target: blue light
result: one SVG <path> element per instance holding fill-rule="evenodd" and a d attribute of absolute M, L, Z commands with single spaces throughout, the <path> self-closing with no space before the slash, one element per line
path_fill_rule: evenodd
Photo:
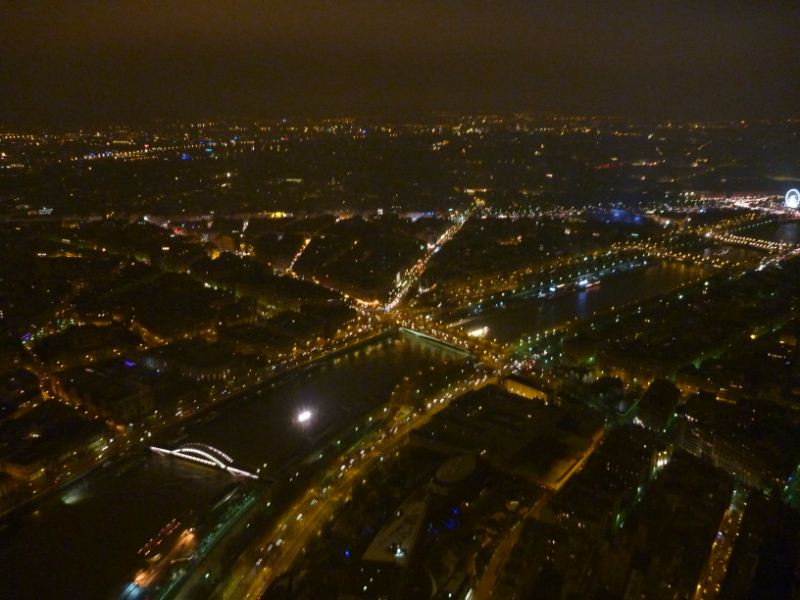
<path fill-rule="evenodd" d="M 132 599 L 137 598 L 142 594 L 142 590 L 137 584 L 132 582 L 126 587 L 121 596 L 123 598 L 128 599 Z"/>
<path fill-rule="evenodd" d="M 347 550 L 346 549 L 344 553 L 345 557 L 349 558 L 350 556 L 350 552 L 351 551 Z"/>
<path fill-rule="evenodd" d="M 182 154 L 180 159 L 185 161 L 187 160 L 191 160 L 191 157 L 187 154 Z"/>
<path fill-rule="evenodd" d="M 451 530 L 458 526 L 459 522 L 458 520 L 454 519 L 447 519 L 444 521 L 444 525 L 446 529 Z"/>

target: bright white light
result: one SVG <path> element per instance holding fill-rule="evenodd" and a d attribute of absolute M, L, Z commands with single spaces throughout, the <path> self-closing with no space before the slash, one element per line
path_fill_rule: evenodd
<path fill-rule="evenodd" d="M 793 188 L 788 191 L 785 196 L 785 207 L 787 208 L 796 209 L 800 208 L 800 190 Z"/>
<path fill-rule="evenodd" d="M 306 423 L 311 419 L 313 415 L 312 411 L 308 410 L 303 410 L 296 416 L 296 421 L 299 423 Z"/>
<path fill-rule="evenodd" d="M 482 327 L 478 327 L 473 329 L 468 332 L 468 336 L 477 338 L 481 338 L 487 335 L 489 330 L 487 326 Z"/>

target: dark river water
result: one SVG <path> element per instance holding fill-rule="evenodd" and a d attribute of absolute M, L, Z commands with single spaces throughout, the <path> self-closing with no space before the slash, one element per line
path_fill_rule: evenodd
<path fill-rule="evenodd" d="M 11 524 L 0 533 L 0 598 L 57 599 L 114 598 L 124 591 L 141 564 L 136 551 L 174 517 L 187 521 L 208 513 L 212 505 L 231 487 L 232 477 L 219 470 L 147 453 L 122 465 L 102 469 L 42 504 L 37 512 Z M 461 358 L 449 351 L 404 338 L 390 338 L 323 362 L 319 366 L 215 410 L 216 415 L 189 427 L 187 441 L 207 443 L 224 451 L 239 464 L 251 469 L 267 464 L 266 472 L 278 472 L 288 459 L 307 455 L 320 441 L 340 433 L 366 413 L 387 401 L 394 386 L 406 377 L 412 377 L 419 371 Z M 306 409 L 313 415 L 305 424 L 297 424 L 297 414 Z"/>
<path fill-rule="evenodd" d="M 768 224 L 748 231 L 747 235 L 771 241 L 778 241 L 796 243 L 800 243 L 800 221 L 794 221 L 790 222 L 777 224 Z"/>
<path fill-rule="evenodd" d="M 563 324 L 573 319 L 584 319 L 596 313 L 667 292 L 681 285 L 700 278 L 712 272 L 705 266 L 679 263 L 668 263 L 644 267 L 607 277 L 597 286 L 584 291 L 576 291 L 554 298 L 545 299 L 533 298 L 508 302 L 504 308 L 495 308 L 462 322 L 462 326 L 467 330 L 488 326 L 488 336 L 504 343 L 512 342 L 522 337 Z"/>

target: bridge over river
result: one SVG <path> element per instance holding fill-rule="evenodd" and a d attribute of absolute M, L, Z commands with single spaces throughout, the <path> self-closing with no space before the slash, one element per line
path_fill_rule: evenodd
<path fill-rule="evenodd" d="M 214 414 L 187 425 L 184 439 L 179 442 L 157 442 L 157 448 L 103 468 L 39 504 L 37 513 L 23 516 L 0 532 L 0 559 L 4 562 L 2 598 L 113 598 L 129 593 L 142 563 L 138 550 L 174 519 L 194 525 L 198 555 L 216 539 L 216 521 L 228 523 L 242 494 L 220 505 L 237 483 L 247 490 L 251 482 L 271 490 L 278 478 L 284 485 L 300 466 L 290 473 L 285 468 L 299 458 L 318 455 L 319 444 L 352 433 L 353 426 L 391 400 L 392 390 L 403 381 L 464 358 L 459 353 L 409 334 L 381 337 L 366 345 L 361 345 L 253 389 Z M 136 588 L 138 596 L 158 597 L 163 590 L 155 583 L 146 589 Z M 297 417 L 306 412 L 313 416 L 305 421 Z M 194 561 L 183 564 L 189 570 Z"/>
<path fill-rule="evenodd" d="M 210 445 L 201 443 L 187 443 L 172 450 L 155 446 L 150 446 L 149 449 L 154 452 L 161 455 L 169 456 L 223 470 L 234 476 L 245 477 L 255 479 L 259 479 L 259 475 L 234 466 L 234 460 L 224 452 Z"/>

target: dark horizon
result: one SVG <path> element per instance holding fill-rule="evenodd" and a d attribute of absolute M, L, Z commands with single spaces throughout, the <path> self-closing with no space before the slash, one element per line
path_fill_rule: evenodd
<path fill-rule="evenodd" d="M 157 6 L 142 2 L 98 7 L 82 2 L 1 3 L 0 16 L 7 29 L 0 41 L 0 84 L 5 91 L 0 121 L 5 127 L 67 127 L 156 120 L 370 114 L 388 116 L 438 113 L 546 112 L 627 116 L 634 118 L 719 120 L 797 117 L 800 104 L 800 63 L 796 56 L 800 6 L 789 2 L 750 3 L 705 1 L 678 7 L 622 0 L 614 5 L 588 1 L 572 7 L 554 2 L 459 3 L 391 2 L 376 4 L 344 0 L 333 5 L 309 0 L 265 5 L 246 1 L 227 6 L 200 0 Z"/>

